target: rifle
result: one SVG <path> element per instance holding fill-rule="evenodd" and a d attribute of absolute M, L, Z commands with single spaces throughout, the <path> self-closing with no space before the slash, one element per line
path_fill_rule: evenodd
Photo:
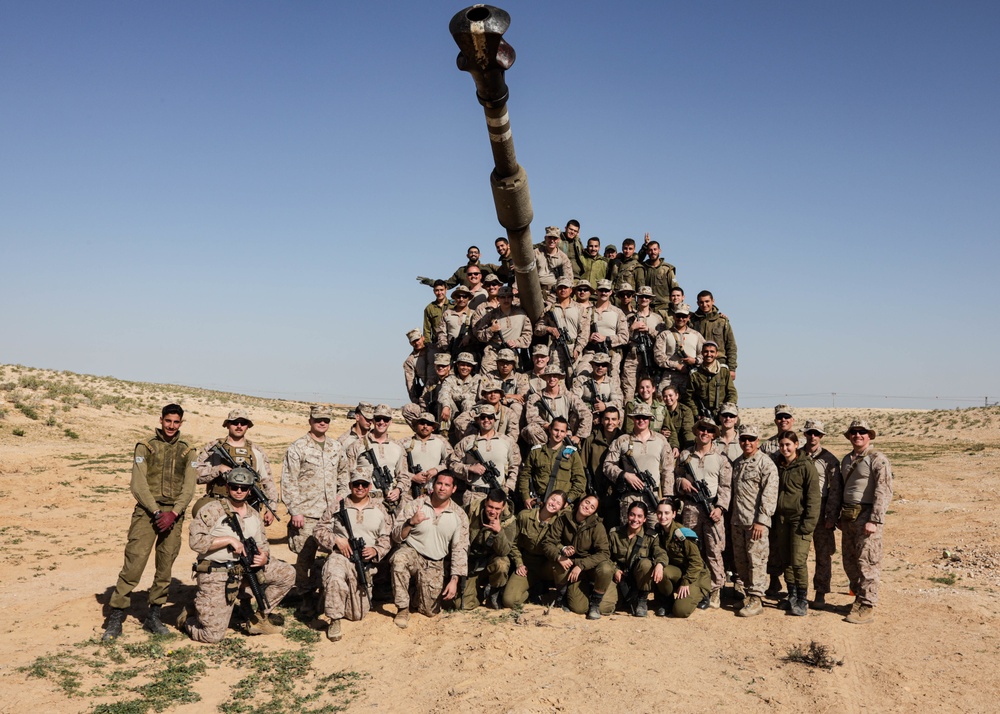
<path fill-rule="evenodd" d="M 500 481 L 501 475 L 495 464 L 484 459 L 477 446 L 473 444 L 468 453 L 471 454 L 477 463 L 485 467 L 485 471 L 481 478 L 487 482 L 490 489 L 500 490 L 506 494 L 506 490 L 502 486 Z"/>
<path fill-rule="evenodd" d="M 383 501 L 390 515 L 395 515 L 397 503 L 389 501 L 388 496 L 393 487 L 393 477 L 386 466 L 380 465 L 370 443 L 365 436 L 366 451 L 362 454 L 369 462 L 373 468 L 372 480 L 374 484 L 383 494 Z"/>
<path fill-rule="evenodd" d="M 565 366 L 567 381 L 571 381 L 573 377 L 573 360 L 572 353 L 569 346 L 569 338 L 565 327 L 559 325 L 553 313 L 550 311 L 545 315 L 550 318 L 553 325 L 559 332 L 559 336 L 553 339 L 557 348 L 563 356 Z"/>
<path fill-rule="evenodd" d="M 412 440 L 411 443 L 411 447 L 406 450 L 406 456 L 407 468 L 411 475 L 419 473 L 412 457 Z M 411 481 L 411 494 L 414 499 L 420 496 L 426 484 L 415 483 Z"/>
<path fill-rule="evenodd" d="M 694 400 L 697 407 L 698 415 L 699 417 L 710 418 L 714 420 L 714 415 L 707 402 L 699 396 L 693 395 Z"/>
<path fill-rule="evenodd" d="M 594 349 L 605 353 L 606 354 L 610 354 L 610 349 L 608 345 L 608 340 L 606 339 L 598 343 Z M 596 334 L 600 334 L 599 331 L 595 314 L 593 309 L 591 309 L 591 335 Z"/>
<path fill-rule="evenodd" d="M 225 450 L 216 442 L 209 451 L 209 456 L 214 456 L 220 459 L 222 463 L 232 468 L 245 468 L 253 474 L 254 478 L 254 482 L 250 487 L 250 493 L 248 501 L 251 505 L 260 510 L 260 505 L 267 509 L 277 521 L 281 520 L 258 485 L 261 479 L 259 473 L 248 465 L 239 463 Z"/>
<path fill-rule="evenodd" d="M 469 322 L 471 315 L 469 315 L 463 322 L 457 335 L 449 341 L 448 348 L 453 361 L 454 361 L 463 350 L 463 344 L 466 340 Z"/>
<path fill-rule="evenodd" d="M 549 423 L 556 418 L 556 416 L 544 399 L 543 395 L 531 389 L 531 393 L 536 395 L 538 398 L 536 405 L 542 409 L 546 413 L 549 418 Z M 576 445 L 572 442 L 568 432 L 563 441 L 564 445 L 571 447 L 575 449 Z"/>
<path fill-rule="evenodd" d="M 366 569 L 366 564 L 363 557 L 363 550 L 365 546 L 364 539 L 354 537 L 353 529 L 350 521 L 345 498 L 341 502 L 340 509 L 338 515 L 342 522 L 347 533 L 349 546 L 352 552 L 349 558 L 353 563 L 357 574 L 358 582 L 363 588 L 363 597 L 368 597 L 368 587 L 369 587 Z"/>
<path fill-rule="evenodd" d="M 631 550 L 625 566 L 621 580 L 618 584 L 619 591 L 623 600 L 629 603 L 633 608 L 641 595 L 640 591 L 635 586 L 632 581 L 634 571 L 645 543 L 646 536 L 644 532 L 640 532 L 636 537 L 636 541 Z"/>
<path fill-rule="evenodd" d="M 245 537 L 239 522 L 239 518 L 235 512 L 231 512 L 226 520 L 244 547 L 244 553 L 237 557 L 251 591 L 258 605 L 259 612 L 263 614 L 270 609 L 270 605 L 256 575 L 264 566 L 252 566 L 253 561 L 260 551 L 254 539 Z"/>
<path fill-rule="evenodd" d="M 635 338 L 635 343 L 637 350 L 637 355 L 645 372 L 654 380 L 654 384 L 658 384 L 662 376 L 662 370 L 656 363 L 653 354 L 653 344 L 652 337 L 647 333 L 639 332 Z"/>
<path fill-rule="evenodd" d="M 714 503 L 715 499 L 711 494 L 710 490 L 707 483 L 704 479 L 698 479 L 693 466 L 690 457 L 685 462 L 685 467 L 689 475 L 689 479 L 696 488 L 695 492 L 688 495 L 694 503 L 702 508 L 707 516 L 711 518 L 711 514 L 715 507 Z"/>
<path fill-rule="evenodd" d="M 585 463 L 584 468 L 586 479 L 586 496 L 598 495 L 594 484 L 595 478 L 592 468 Z"/>
<path fill-rule="evenodd" d="M 658 504 L 658 499 L 656 495 L 657 486 L 653 477 L 648 470 L 640 470 L 631 453 L 627 452 L 622 455 L 626 469 L 636 474 L 643 482 L 643 487 L 640 493 L 647 501 L 650 507 L 655 510 Z M 619 494 L 625 493 L 632 489 L 625 478 L 623 473 L 618 481 L 618 488 Z"/>

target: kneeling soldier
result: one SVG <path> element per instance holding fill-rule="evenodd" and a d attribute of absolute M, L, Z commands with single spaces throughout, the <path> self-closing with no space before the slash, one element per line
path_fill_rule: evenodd
<path fill-rule="evenodd" d="M 501 595 L 507 583 L 511 561 L 510 557 L 516 533 L 515 519 L 503 490 L 492 489 L 483 500 L 472 501 L 468 509 L 470 532 L 468 579 L 464 582 L 464 590 L 460 593 L 462 610 L 475 609 L 480 603 L 479 592 L 483 593 L 487 606 L 493 609 L 499 609 Z"/>

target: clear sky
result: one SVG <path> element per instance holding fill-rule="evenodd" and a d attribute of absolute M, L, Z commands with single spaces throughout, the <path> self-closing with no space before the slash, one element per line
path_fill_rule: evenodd
<path fill-rule="evenodd" d="M 402 403 L 406 335 L 433 296 L 414 276 L 449 276 L 474 242 L 491 261 L 498 226 L 487 181 L 492 165 L 484 120 L 470 76 L 455 69 L 456 47 L 446 28 L 459 3 L 209 2 L 0 2 L 0 362 L 303 399 Z M 518 56 L 507 76 L 517 156 L 529 175 L 538 241 L 545 226 L 580 219 L 583 236 L 617 244 L 650 231 L 690 297 L 707 287 L 733 323 L 741 354 L 737 386 L 746 407 L 776 404 L 839 406 L 966 407 L 1000 399 L 1000 380 L 991 362 L 1000 350 L 1000 129 L 1000 2 L 527 2 L 502 2 L 513 19 L 506 37 Z"/>

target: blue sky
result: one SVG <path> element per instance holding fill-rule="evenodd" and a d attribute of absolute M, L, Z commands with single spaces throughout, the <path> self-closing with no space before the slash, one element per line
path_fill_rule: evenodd
<path fill-rule="evenodd" d="M 417 325 L 430 293 L 414 275 L 449 276 L 473 242 L 492 260 L 492 240 L 500 234 L 488 187 L 491 156 L 471 77 L 457 70 L 448 24 L 460 3 L 76 2 L 0 3 L 0 219 L 2 362 L 303 399 L 401 403 L 406 330 Z M 506 38 L 518 53 L 507 79 L 518 159 L 528 172 L 535 212 L 534 235 L 574 217 L 605 243 L 652 233 L 690 296 L 707 287 L 732 321 L 740 347 L 741 405 L 797 404 L 851 406 L 953 407 L 1000 400 L 1000 382 L 990 364 L 1000 345 L 997 320 L 1000 205 L 1000 4 L 985 2 L 543 3 L 502 3 L 513 19 Z"/>

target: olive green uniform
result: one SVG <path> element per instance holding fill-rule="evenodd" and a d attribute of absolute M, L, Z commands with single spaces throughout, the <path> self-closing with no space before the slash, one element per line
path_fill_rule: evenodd
<path fill-rule="evenodd" d="M 533 491 L 540 504 L 544 504 L 547 496 L 554 490 L 563 490 L 567 495 L 568 501 L 574 503 L 584 495 L 586 490 L 586 477 L 584 472 L 582 459 L 577 449 L 560 444 L 554 449 L 545 444 L 532 446 L 521 468 L 517 481 L 518 492 L 523 504 L 529 503 Z"/>
<path fill-rule="evenodd" d="M 777 506 L 772 521 L 771 540 L 775 543 L 776 567 L 777 572 L 783 571 L 786 585 L 797 588 L 804 595 L 809 585 L 807 560 L 813 533 L 820 519 L 821 494 L 818 474 L 810 457 L 800 451 L 790 465 L 783 462 L 777 464 L 779 483 Z"/>
<path fill-rule="evenodd" d="M 509 608 L 522 605 L 528 600 L 529 592 L 537 594 L 546 583 L 551 584 L 548 567 L 548 562 L 543 549 L 543 542 L 550 527 L 556 519 L 556 515 L 543 522 L 540 518 L 540 507 L 522 510 L 516 517 L 516 533 L 510 555 L 512 570 L 503 594 L 503 606 Z M 526 575 L 517 575 L 516 570 L 522 565 L 527 569 Z"/>
<path fill-rule="evenodd" d="M 610 558 L 610 549 L 606 530 L 596 513 L 589 516 L 581 523 L 577 523 L 571 511 L 565 510 L 559 514 L 545 536 L 543 551 L 548 561 L 548 576 L 558 586 L 567 585 L 569 572 L 574 566 L 581 569 L 579 580 L 568 585 L 566 592 L 566 602 L 571 611 L 580 614 L 587 612 L 589 603 L 589 593 L 584 592 L 583 583 L 590 582 L 594 591 L 604 593 L 600 606 L 601 614 L 612 614 L 617 602 L 617 589 L 612 586 L 615 567 Z M 568 570 L 564 570 L 558 561 L 565 546 L 573 546 L 576 553 L 570 558 L 574 565 Z"/>
<path fill-rule="evenodd" d="M 627 525 L 622 525 L 611 530 L 608 535 L 611 561 L 615 564 L 616 571 L 622 571 L 622 576 L 617 585 L 619 601 L 632 607 L 640 598 L 647 598 L 651 588 L 651 576 L 657 555 L 655 551 L 656 539 L 642 531 L 636 536 L 629 537 Z"/>
<path fill-rule="evenodd" d="M 664 567 L 663 578 L 657 586 L 658 593 L 665 598 L 674 598 L 672 606 L 667 606 L 674 617 L 687 618 L 693 613 L 699 602 L 713 589 L 709 572 L 703 561 L 696 539 L 687 538 L 681 531 L 682 526 L 674 520 L 666 530 L 657 526 L 657 557 L 656 564 Z M 689 595 L 684 598 L 677 598 L 676 593 L 679 588 L 685 585 L 689 587 Z"/>
<path fill-rule="evenodd" d="M 500 593 L 507 586 L 511 565 L 511 553 L 517 533 L 515 517 L 509 506 L 505 507 L 500 517 L 500 532 L 495 532 L 485 527 L 485 499 L 471 502 L 468 510 L 469 520 L 469 566 L 464 592 L 460 594 L 462 598 L 462 610 L 473 610 L 479 605 L 487 587 L 493 592 Z"/>

